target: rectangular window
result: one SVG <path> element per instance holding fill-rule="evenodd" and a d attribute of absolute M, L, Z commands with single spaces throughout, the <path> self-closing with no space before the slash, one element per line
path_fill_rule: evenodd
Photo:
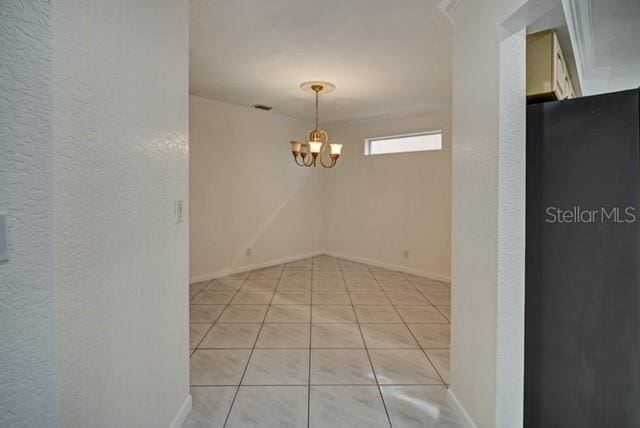
<path fill-rule="evenodd" d="M 371 138 L 365 139 L 365 155 L 375 155 L 397 153 L 428 151 L 438 150 L 442 149 L 442 131 L 434 131 L 432 132 L 424 132 L 411 134 Z"/>

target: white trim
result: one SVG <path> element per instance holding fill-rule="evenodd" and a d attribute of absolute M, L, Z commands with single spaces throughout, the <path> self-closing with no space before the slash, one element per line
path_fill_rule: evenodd
<path fill-rule="evenodd" d="M 476 424 L 473 421 L 459 401 L 451 389 L 447 389 L 447 400 L 456 415 L 465 428 L 477 428 Z"/>
<path fill-rule="evenodd" d="M 450 283 L 451 281 L 451 277 L 445 275 L 424 271 L 390 263 L 365 258 L 331 251 L 326 251 L 325 254 L 331 256 L 355 262 L 362 263 L 382 268 L 401 272 L 413 275 L 445 282 Z"/>
<path fill-rule="evenodd" d="M 326 254 L 326 252 L 322 250 L 319 250 L 307 253 L 263 262 L 250 265 L 239 266 L 233 268 L 223 269 L 213 273 L 191 277 L 189 283 L 195 283 L 205 281 L 252 270 L 261 269 L 285 263 L 288 263 L 303 259 Z"/>
<path fill-rule="evenodd" d="M 192 408 L 192 396 L 189 394 L 181 406 L 173 421 L 168 428 L 181 428 Z"/>

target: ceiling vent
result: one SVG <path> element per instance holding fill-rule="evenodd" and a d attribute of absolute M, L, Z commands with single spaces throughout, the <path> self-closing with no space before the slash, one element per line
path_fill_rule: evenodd
<path fill-rule="evenodd" d="M 267 111 L 273 110 L 272 109 L 273 107 L 261 104 L 256 104 L 252 106 L 256 109 Z"/>

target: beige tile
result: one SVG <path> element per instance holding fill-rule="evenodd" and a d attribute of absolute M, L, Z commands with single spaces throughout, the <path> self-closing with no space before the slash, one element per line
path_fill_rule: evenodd
<path fill-rule="evenodd" d="M 200 293 L 200 290 L 189 289 L 189 299 L 191 300 Z"/>
<path fill-rule="evenodd" d="M 272 303 L 277 305 L 284 304 L 311 304 L 311 291 L 276 291 Z"/>
<path fill-rule="evenodd" d="M 190 305 L 190 323 L 211 323 L 215 322 L 219 315 L 221 314 L 225 307 L 224 305 Z"/>
<path fill-rule="evenodd" d="M 191 385 L 238 385 L 240 381 L 251 351 L 248 349 L 226 349 L 224 350 L 196 350 L 190 358 L 191 374 Z"/>
<path fill-rule="evenodd" d="M 379 384 L 441 384 L 442 382 L 438 374 L 426 356 L 421 350 L 403 349 L 377 349 L 368 351 L 369 353 Z"/>
<path fill-rule="evenodd" d="M 275 291 L 278 281 L 277 279 L 247 279 L 241 289 L 241 290 L 246 292 L 261 291 Z"/>
<path fill-rule="evenodd" d="M 387 296 L 391 302 L 395 305 L 429 305 L 429 303 L 419 292 L 415 291 L 387 291 Z"/>
<path fill-rule="evenodd" d="M 391 303 L 387 298 L 383 292 L 379 291 L 377 292 L 350 292 L 351 301 L 352 301 L 354 305 L 387 305 Z"/>
<path fill-rule="evenodd" d="M 279 281 L 277 288 L 278 291 L 311 291 L 311 280 L 303 280 L 295 279 L 297 280 L 289 279 L 283 279 Z"/>
<path fill-rule="evenodd" d="M 312 305 L 312 323 L 356 323 L 356 318 L 351 305 Z"/>
<path fill-rule="evenodd" d="M 435 385 L 411 385 L 407 386 L 382 386 L 381 388 L 385 403 L 394 427 L 409 428 L 439 427 L 448 428 L 461 428 L 465 426 L 459 421 L 449 404 L 446 387 Z"/>
<path fill-rule="evenodd" d="M 228 303 L 234 295 L 236 291 L 201 291 L 191 302 L 191 304 L 212 304 L 223 305 Z"/>
<path fill-rule="evenodd" d="M 228 324 L 218 323 L 213 326 L 200 345 L 200 348 L 251 348 L 254 346 L 261 324 L 257 323 L 245 324 L 247 323 L 238 323 Z"/>
<path fill-rule="evenodd" d="M 343 271 L 343 276 L 346 280 L 359 281 L 376 281 L 372 273 L 366 270 L 362 271 Z"/>
<path fill-rule="evenodd" d="M 337 270 L 318 270 L 314 268 L 312 276 L 312 280 L 331 280 L 329 279 L 338 280 L 344 280 L 341 271 Z"/>
<path fill-rule="evenodd" d="M 433 306 L 430 305 L 426 306 L 396 306 L 397 311 L 399 312 L 403 320 L 407 323 L 442 323 L 447 324 L 448 320 Z"/>
<path fill-rule="evenodd" d="M 232 403 L 236 392 L 237 386 L 227 387 L 218 386 L 216 387 L 192 387 L 190 392 L 192 399 L 192 409 L 188 416 L 182 425 L 182 428 L 189 428 L 222 427 Z"/>
<path fill-rule="evenodd" d="M 351 292 L 380 292 L 381 288 L 377 281 L 373 280 L 346 280 L 347 289 Z"/>
<path fill-rule="evenodd" d="M 288 427 L 293 428 L 306 427 L 308 410 L 308 386 L 257 386 L 253 387 L 240 386 L 238 393 L 225 428 L 280 428 Z"/>
<path fill-rule="evenodd" d="M 290 270 L 311 270 L 312 266 L 312 260 L 310 259 L 302 259 L 304 260 L 300 260 L 292 262 L 286 264 L 284 269 L 285 271 Z"/>
<path fill-rule="evenodd" d="M 244 279 L 216 279 L 205 288 L 210 291 L 231 291 L 240 289 L 242 285 L 245 281 Z"/>
<path fill-rule="evenodd" d="M 411 331 L 417 339 L 422 348 L 450 348 L 450 325 L 446 324 L 408 324 Z"/>
<path fill-rule="evenodd" d="M 437 306 L 437 308 L 450 322 L 451 320 L 451 307 L 448 305 L 444 305 L 442 306 Z"/>
<path fill-rule="evenodd" d="M 450 306 L 451 299 L 450 292 L 428 292 L 422 294 L 428 299 L 431 304 L 438 306 Z"/>
<path fill-rule="evenodd" d="M 202 281 L 195 283 L 189 284 L 190 296 L 192 297 L 197 294 L 204 289 L 210 281 Z"/>
<path fill-rule="evenodd" d="M 308 348 L 310 344 L 310 325 L 306 324 L 266 323 L 263 326 L 255 348 Z"/>
<path fill-rule="evenodd" d="M 304 385 L 308 383 L 309 367 L 309 350 L 293 349 L 271 350 L 273 349 L 255 349 L 248 364 L 246 372 L 242 382 L 243 385 Z"/>
<path fill-rule="evenodd" d="M 410 282 L 403 280 L 396 280 L 384 281 L 382 280 L 378 282 L 381 288 L 388 292 L 395 291 L 405 291 L 414 292 L 416 291 L 414 287 Z"/>
<path fill-rule="evenodd" d="M 354 305 L 355 312 L 360 323 L 402 323 L 402 320 L 391 305 Z"/>
<path fill-rule="evenodd" d="M 228 305 L 218 320 L 221 323 L 258 323 L 262 322 L 267 311 L 269 305 Z"/>
<path fill-rule="evenodd" d="M 310 305 L 271 305 L 264 322 L 271 323 L 310 323 Z"/>
<path fill-rule="evenodd" d="M 219 279 L 232 280 L 237 280 L 241 279 L 242 280 L 247 279 L 251 273 L 251 271 L 244 271 L 246 272 L 242 272 L 229 275 L 226 276 Z"/>
<path fill-rule="evenodd" d="M 309 428 L 350 428 L 355 427 L 378 428 L 388 428 L 389 424 L 384 405 L 376 386 L 312 386 L 310 390 Z"/>
<path fill-rule="evenodd" d="M 312 290 L 315 292 L 319 292 L 346 291 L 346 286 L 345 282 L 341 279 L 314 279 L 312 283 Z"/>
<path fill-rule="evenodd" d="M 231 304 L 237 305 L 244 304 L 265 304 L 265 305 L 270 303 L 274 293 L 272 292 L 247 292 L 239 291 L 235 296 L 231 302 Z"/>
<path fill-rule="evenodd" d="M 400 272 L 388 271 L 373 271 L 373 273 L 374 277 L 378 280 L 403 280 L 405 279 L 401 273 Z"/>
<path fill-rule="evenodd" d="M 450 383 L 450 349 L 426 349 L 425 351 L 428 357 L 446 384 Z"/>
<path fill-rule="evenodd" d="M 364 348 L 364 344 L 357 324 L 312 324 L 311 329 L 311 344 L 312 348 Z"/>
<path fill-rule="evenodd" d="M 365 349 L 311 349 L 311 384 L 375 384 L 376 381 Z"/>
<path fill-rule="evenodd" d="M 450 291 L 449 287 L 444 284 L 440 282 L 428 280 L 423 282 L 419 282 L 411 281 L 415 288 L 419 291 L 425 293 L 431 292 L 440 293 L 446 293 Z"/>
<path fill-rule="evenodd" d="M 250 273 L 249 279 L 279 279 L 282 273 L 282 268 L 267 268 L 265 269 L 256 270 Z"/>
<path fill-rule="evenodd" d="M 321 258 L 315 257 L 312 263 L 314 269 L 328 269 L 339 270 L 340 266 L 336 258 Z"/>
<path fill-rule="evenodd" d="M 311 270 L 291 270 L 285 269 L 281 278 L 281 280 L 288 279 L 286 280 L 295 279 L 311 280 Z"/>
<path fill-rule="evenodd" d="M 396 272 L 382 267 L 381 267 L 368 264 L 367 266 L 370 271 L 373 272 Z"/>
<path fill-rule="evenodd" d="M 333 291 L 335 292 L 312 292 L 312 304 L 349 304 L 351 303 L 348 292 Z"/>
<path fill-rule="evenodd" d="M 418 345 L 407 328 L 404 324 L 362 324 L 361 328 L 367 348 L 418 348 Z"/>
<path fill-rule="evenodd" d="M 202 339 L 212 325 L 208 323 L 202 324 L 190 324 L 190 349 L 194 349 Z"/>

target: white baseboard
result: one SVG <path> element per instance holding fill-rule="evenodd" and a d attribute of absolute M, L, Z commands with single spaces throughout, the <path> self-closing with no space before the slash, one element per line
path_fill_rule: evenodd
<path fill-rule="evenodd" d="M 458 418 L 465 428 L 477 428 L 477 427 L 466 411 L 457 398 L 451 389 L 447 389 L 447 400 L 451 406 L 454 412 Z"/>
<path fill-rule="evenodd" d="M 195 276 L 190 278 L 190 283 L 195 283 L 205 281 L 252 270 L 260 269 L 281 264 L 294 262 L 295 261 L 325 254 L 325 251 L 321 250 L 316 251 L 267 261 L 251 265 L 247 265 L 221 270 L 210 274 Z"/>
<path fill-rule="evenodd" d="M 352 261 L 366 264 L 386 269 L 402 272 L 413 275 L 445 282 L 450 283 L 451 279 L 449 276 L 428 272 L 407 267 L 390 263 L 378 261 L 356 256 L 330 251 L 324 251 L 327 255 Z"/>
<path fill-rule="evenodd" d="M 186 398 L 175 417 L 169 428 L 181 428 L 192 408 L 192 396 L 189 394 Z"/>

